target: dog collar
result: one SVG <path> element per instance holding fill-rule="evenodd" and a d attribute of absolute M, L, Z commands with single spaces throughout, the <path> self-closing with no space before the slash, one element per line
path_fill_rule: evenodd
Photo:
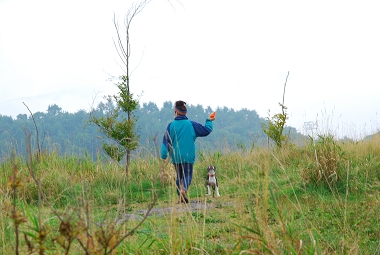
<path fill-rule="evenodd" d="M 214 177 L 216 175 L 214 174 L 209 174 L 210 177 Z"/>

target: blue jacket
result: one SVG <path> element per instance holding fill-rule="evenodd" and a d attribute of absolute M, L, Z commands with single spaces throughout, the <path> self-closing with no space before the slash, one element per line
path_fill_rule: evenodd
<path fill-rule="evenodd" d="M 161 158 L 166 159 L 170 153 L 172 159 L 172 163 L 176 164 L 183 163 L 194 163 L 195 159 L 195 141 L 197 137 L 203 137 L 208 135 L 212 132 L 213 128 L 213 122 L 209 119 L 206 120 L 205 126 L 201 125 L 201 124 L 194 121 L 190 121 L 186 116 L 181 115 L 176 117 L 167 127 L 165 134 L 163 138 L 162 146 L 161 151 Z"/>

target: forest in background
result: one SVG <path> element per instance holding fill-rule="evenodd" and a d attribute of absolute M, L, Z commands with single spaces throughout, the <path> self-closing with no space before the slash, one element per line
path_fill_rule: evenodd
<path fill-rule="evenodd" d="M 57 104 L 48 106 L 47 112 L 36 112 L 32 115 L 20 114 L 14 119 L 10 116 L 0 115 L 0 133 L 1 155 L 8 155 L 12 150 L 21 155 L 25 155 L 25 140 L 27 132 L 31 133 L 33 147 L 48 152 L 55 150 L 62 156 L 73 155 L 90 157 L 94 159 L 105 156 L 101 148 L 102 139 L 107 139 L 98 130 L 97 126 L 89 122 L 90 113 L 83 110 L 73 113 L 64 112 Z M 268 145 L 268 139 L 262 129 L 262 124 L 267 122 L 266 118 L 260 117 L 255 110 L 242 109 L 236 110 L 225 107 L 214 109 L 217 113 L 212 135 L 196 140 L 197 150 L 206 150 L 211 152 L 227 148 L 232 151 L 237 149 L 249 150 L 255 146 L 264 146 Z M 161 109 L 154 102 L 144 103 L 133 113 L 137 119 L 137 133 L 140 137 L 139 146 L 133 153 L 136 158 L 148 154 L 156 156 L 161 146 L 162 137 L 167 126 L 174 118 L 173 102 L 166 101 Z M 208 116 L 213 110 L 209 106 L 205 108 L 201 105 L 188 105 L 188 118 L 203 124 Z M 291 140 L 300 140 L 303 136 L 295 128 L 285 127 L 284 132 Z M 100 103 L 97 108 L 96 115 L 106 114 L 113 106 Z"/>

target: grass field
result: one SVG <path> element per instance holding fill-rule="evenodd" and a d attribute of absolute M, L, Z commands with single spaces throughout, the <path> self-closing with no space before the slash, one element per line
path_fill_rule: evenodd
<path fill-rule="evenodd" d="M 0 168 L 0 206 L 3 212 L 0 216 L 0 254 L 92 254 L 380 254 L 380 137 L 376 136 L 367 141 L 340 143 L 330 136 L 320 136 L 315 146 L 308 140 L 301 146 L 287 145 L 280 150 L 261 148 L 235 151 L 224 149 L 214 153 L 201 152 L 197 156 L 194 177 L 189 193 L 190 204 L 178 205 L 174 181 L 175 174 L 171 165 L 154 158 L 136 158 L 131 162 L 130 171 L 127 176 L 123 168 L 114 164 L 107 164 L 73 156 L 61 157 L 54 153 L 31 157 L 27 159 L 3 155 Z M 216 165 L 221 197 L 206 196 L 205 179 L 208 164 Z M 198 205 L 196 210 L 190 205 Z"/>

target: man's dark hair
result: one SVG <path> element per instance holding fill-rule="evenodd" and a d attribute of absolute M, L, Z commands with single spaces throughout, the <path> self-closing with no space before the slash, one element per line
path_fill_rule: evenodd
<path fill-rule="evenodd" d="M 179 109 L 181 112 L 187 112 L 186 103 L 186 102 L 179 100 L 180 101 L 176 101 L 175 104 L 175 108 Z"/>

